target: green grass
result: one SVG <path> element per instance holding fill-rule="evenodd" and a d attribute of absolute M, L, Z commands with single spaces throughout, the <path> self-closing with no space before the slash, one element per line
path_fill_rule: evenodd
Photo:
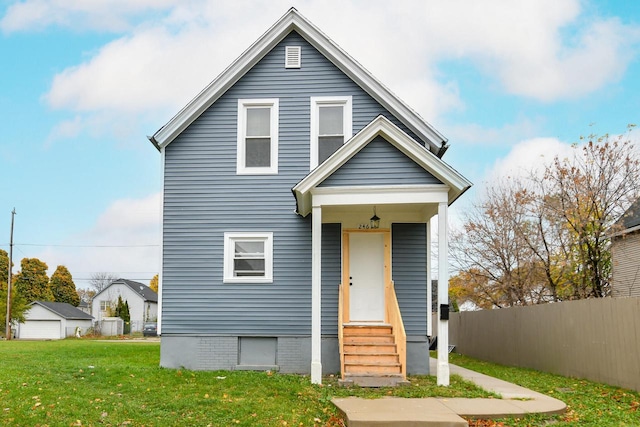
<path fill-rule="evenodd" d="M 482 397 L 488 394 L 457 377 L 452 378 L 452 387 L 437 387 L 433 377 L 411 377 L 412 386 L 392 389 L 338 388 L 336 377 L 327 377 L 323 386 L 312 386 L 306 376 L 272 374 L 263 372 L 211 372 L 165 369 L 159 367 L 159 343 L 81 340 L 70 339 L 61 341 L 31 342 L 20 341 L 0 342 L 0 425 L 15 426 L 166 426 L 176 425 L 213 426 L 338 426 L 342 424 L 330 400 L 334 396 L 354 395 L 370 398 L 392 395 L 405 397 L 456 396 Z"/>
<path fill-rule="evenodd" d="M 530 389 L 556 398 L 566 403 L 569 408 L 565 414 L 553 417 L 536 415 L 517 420 L 510 419 L 500 420 L 505 426 L 545 426 L 552 422 L 554 426 L 640 426 L 640 393 L 585 380 L 565 377 L 532 370 L 498 365 L 480 361 L 456 354 L 451 354 L 450 362 L 463 367 L 517 384 Z M 495 425 L 490 423 L 477 425 Z"/>
<path fill-rule="evenodd" d="M 343 388 L 337 386 L 337 377 L 326 377 L 323 386 L 311 385 L 308 377 L 257 372 L 211 372 L 165 369 L 159 367 L 159 343 L 82 340 L 69 340 L 44 342 L 0 341 L 0 426 L 208 426 L 341 426 L 342 422 L 330 401 L 332 397 L 355 396 L 374 398 L 385 396 L 414 397 L 487 397 L 491 395 L 452 375 L 450 388 L 438 387 L 433 376 L 413 376 L 409 387 L 375 389 Z M 569 413 L 559 416 L 532 416 L 521 420 L 475 421 L 471 425 L 486 426 L 544 426 L 553 423 L 558 426 L 640 426 L 640 394 L 591 382 L 527 370 L 494 365 L 452 354 L 451 362 L 557 397 L 569 405 Z"/>

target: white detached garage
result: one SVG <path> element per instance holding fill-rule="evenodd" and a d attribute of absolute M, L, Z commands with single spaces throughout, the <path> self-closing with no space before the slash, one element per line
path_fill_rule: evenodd
<path fill-rule="evenodd" d="M 30 308 L 25 317 L 25 322 L 18 325 L 17 338 L 24 339 L 60 339 L 74 335 L 77 327 L 80 327 L 82 335 L 93 325 L 93 317 L 70 304 L 55 302 L 36 301 L 30 304 Z"/>

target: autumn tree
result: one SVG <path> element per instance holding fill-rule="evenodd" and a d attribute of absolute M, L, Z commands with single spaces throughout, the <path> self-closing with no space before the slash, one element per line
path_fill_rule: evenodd
<path fill-rule="evenodd" d="M 28 303 L 35 301 L 53 301 L 54 297 L 49 286 L 49 279 L 47 273 L 48 265 L 36 258 L 24 258 L 21 262 L 21 271 L 16 275 L 15 282 L 15 289 L 24 299 Z"/>
<path fill-rule="evenodd" d="M 574 154 L 563 159 L 558 157 L 545 166 L 543 174 L 531 173 L 523 179 L 505 178 L 488 189 L 485 195 L 467 214 L 463 228 L 453 235 L 452 247 L 459 274 L 450 280 L 458 299 L 471 302 L 481 308 L 513 306 L 544 302 L 607 296 L 609 292 L 609 280 L 611 265 L 609 237 L 614 223 L 640 194 L 640 164 L 637 151 L 630 142 L 628 133 L 618 137 L 589 137 L 580 145 L 574 145 Z"/>
<path fill-rule="evenodd" d="M 71 274 L 65 266 L 59 265 L 51 277 L 49 285 L 56 302 L 62 302 L 70 304 L 77 307 L 80 302 L 80 297 L 76 291 L 76 287 Z"/>
<path fill-rule="evenodd" d="M 114 281 L 119 278 L 110 273 L 104 272 L 98 272 L 92 274 L 89 282 L 91 286 L 96 290 L 96 294 L 100 292 L 107 287 Z"/>
<path fill-rule="evenodd" d="M 489 188 L 483 200 L 466 212 L 465 221 L 462 229 L 452 234 L 451 245 L 454 261 L 461 273 L 453 280 L 454 286 L 466 300 L 484 308 L 497 308 L 536 304 L 548 300 L 549 294 L 546 290 L 539 263 L 534 252 L 521 231 L 531 227 L 526 207 L 518 195 L 525 190 L 518 181 L 508 181 Z"/>
<path fill-rule="evenodd" d="M 149 283 L 149 287 L 155 292 L 157 293 L 158 291 L 158 287 L 159 275 L 157 274 L 153 276 Z"/>
<path fill-rule="evenodd" d="M 8 277 L 9 261 L 8 253 L 4 250 L 0 249 L 0 289 L 6 289 L 8 281 Z"/>
<path fill-rule="evenodd" d="M 0 249 L 0 328 L 2 336 L 6 332 L 5 329 L 7 309 L 6 305 L 7 301 L 7 295 L 8 273 L 9 260 L 7 252 Z M 12 286 L 12 298 L 10 318 L 14 321 L 20 322 L 24 321 L 24 316 L 29 309 L 28 305 L 22 296 L 17 293 L 14 286 Z"/>
<path fill-rule="evenodd" d="M 616 137 L 592 135 L 583 139 L 583 145 L 573 147 L 577 151 L 574 156 L 561 159 L 556 157 L 553 163 L 547 166 L 541 188 L 547 191 L 543 195 L 549 202 L 547 207 L 551 216 L 561 219 L 568 231 L 570 239 L 564 254 L 572 267 L 572 285 L 569 298 L 576 299 L 608 296 L 610 292 L 609 280 L 611 271 L 610 236 L 614 224 L 640 195 L 640 163 L 637 150 L 630 141 L 628 133 Z"/>

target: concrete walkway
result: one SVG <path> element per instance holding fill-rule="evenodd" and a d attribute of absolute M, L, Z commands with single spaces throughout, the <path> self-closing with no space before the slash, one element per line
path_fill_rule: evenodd
<path fill-rule="evenodd" d="M 335 398 L 331 400 L 345 417 L 348 427 L 381 426 L 389 427 L 396 426 L 410 427 L 426 426 L 449 427 L 468 427 L 468 423 L 461 416 L 480 419 L 492 419 L 508 417 L 519 417 L 532 413 L 556 414 L 563 413 L 566 409 L 566 405 L 558 400 L 517 385 L 450 364 L 450 374 L 456 374 L 486 390 L 500 394 L 503 399 L 471 398 L 399 398 L 365 399 L 352 397 L 346 398 Z M 436 372 L 436 360 L 432 358 L 430 362 L 430 372 Z"/>

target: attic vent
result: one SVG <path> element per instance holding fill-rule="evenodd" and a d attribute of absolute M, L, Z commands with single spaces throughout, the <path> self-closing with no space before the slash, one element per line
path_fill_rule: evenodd
<path fill-rule="evenodd" d="M 301 68 L 301 46 L 286 46 L 285 53 L 285 68 Z"/>

